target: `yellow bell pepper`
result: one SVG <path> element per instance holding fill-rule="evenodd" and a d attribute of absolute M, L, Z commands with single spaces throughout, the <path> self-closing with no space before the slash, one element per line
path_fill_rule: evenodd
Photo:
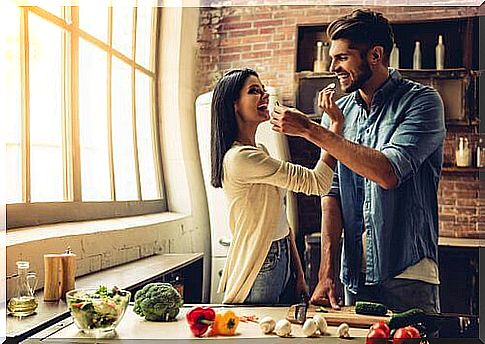
<path fill-rule="evenodd" d="M 229 336 L 234 335 L 240 320 L 238 316 L 234 312 L 230 310 L 222 310 L 217 312 L 216 313 L 216 317 L 212 327 L 214 334 Z"/>

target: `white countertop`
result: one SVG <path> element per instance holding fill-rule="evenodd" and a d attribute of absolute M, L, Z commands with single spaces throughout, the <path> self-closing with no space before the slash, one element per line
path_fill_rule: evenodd
<path fill-rule="evenodd" d="M 185 319 L 185 315 L 192 306 L 184 306 L 177 317 L 177 321 L 171 322 L 148 322 L 133 312 L 133 306 L 130 305 L 115 332 L 114 336 L 107 338 L 97 338 L 96 343 L 119 341 L 146 340 L 153 341 L 201 340 L 193 336 Z M 32 339 L 54 341 L 68 341 L 72 343 L 79 343 L 92 342 L 96 337 L 82 333 L 69 318 L 64 321 L 64 326 L 57 325 L 60 329 L 56 331 L 52 328 L 35 335 Z M 263 334 L 258 324 L 254 322 L 240 322 L 235 336 L 226 337 L 220 336 L 204 337 L 203 339 L 231 340 L 231 343 L 237 343 L 239 339 L 249 343 L 248 339 L 265 339 L 272 343 L 279 339 L 275 334 Z M 230 307 L 239 316 L 255 315 L 260 319 L 268 314 L 276 320 L 285 318 L 289 307 L 240 307 Z M 336 337 L 336 327 L 329 326 L 326 334 L 317 338 L 308 338 L 314 342 L 348 343 L 362 343 L 367 333 L 367 329 L 350 328 L 350 333 L 353 339 L 341 339 Z M 301 340 L 305 337 L 301 325 L 292 324 L 292 337 Z M 215 311 L 218 308 L 214 306 Z M 287 340 L 289 338 L 280 338 Z"/>

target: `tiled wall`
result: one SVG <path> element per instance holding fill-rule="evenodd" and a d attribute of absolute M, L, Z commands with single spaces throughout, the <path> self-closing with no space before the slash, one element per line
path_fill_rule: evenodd
<path fill-rule="evenodd" d="M 199 44 L 198 93 L 209 91 L 226 70 L 239 67 L 251 67 L 258 71 L 263 82 L 278 89 L 280 98 L 285 105 L 295 105 L 296 78 L 295 74 L 297 31 L 296 25 L 308 24 L 312 25 L 328 23 L 340 16 L 351 12 L 357 6 L 262 6 L 202 8 L 200 13 Z M 458 173 L 454 172 L 446 172 L 443 176 L 439 192 L 441 235 L 459 237 L 477 237 L 479 232 L 485 230 L 485 201 L 479 191 L 479 180 L 477 172 Z M 369 7 L 382 13 L 392 21 L 410 21 L 453 18 L 483 14 L 483 7 L 374 7 Z M 300 231 L 304 233 L 318 231 L 320 227 L 319 198 L 298 195 Z M 316 148 L 303 140 L 292 138 L 289 143 L 294 162 L 310 165 L 318 156 Z M 453 146 L 453 138 L 462 130 L 470 132 L 470 128 L 452 130 L 446 141 Z"/>

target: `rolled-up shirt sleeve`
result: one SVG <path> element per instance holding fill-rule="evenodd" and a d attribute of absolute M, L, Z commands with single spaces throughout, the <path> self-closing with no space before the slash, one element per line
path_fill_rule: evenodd
<path fill-rule="evenodd" d="M 340 193 L 339 186 L 339 178 L 338 167 L 337 165 L 337 170 L 335 174 L 334 172 L 332 183 L 330 188 L 328 192 L 321 195 L 321 197 L 329 196 L 338 197 L 339 197 Z M 320 125 L 328 129 L 330 124 L 330 120 L 328 116 L 323 112 Z M 322 148 L 321 153 L 322 155 L 324 151 Z M 338 161 L 337 164 L 338 165 Z"/>
<path fill-rule="evenodd" d="M 394 169 L 398 182 L 398 186 L 417 173 L 422 163 L 443 143 L 445 136 L 444 111 L 443 103 L 439 95 L 434 89 L 427 87 L 415 97 L 411 106 L 406 112 L 402 121 L 391 136 L 389 143 L 383 145 L 380 150 L 387 158 Z"/>

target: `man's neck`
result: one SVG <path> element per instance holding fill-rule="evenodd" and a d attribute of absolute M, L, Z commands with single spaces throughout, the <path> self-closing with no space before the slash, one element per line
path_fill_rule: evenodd
<path fill-rule="evenodd" d="M 375 93 L 384 83 L 385 83 L 389 76 L 389 72 L 386 66 L 381 66 L 375 70 L 371 78 L 359 89 L 359 93 L 362 98 L 366 104 L 369 110 Z"/>

